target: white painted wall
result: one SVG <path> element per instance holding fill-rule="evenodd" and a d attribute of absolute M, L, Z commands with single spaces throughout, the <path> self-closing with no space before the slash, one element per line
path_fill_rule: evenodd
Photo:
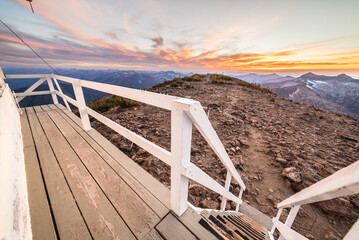
<path fill-rule="evenodd" d="M 3 91 L 0 90 L 0 240 L 4 239 L 8 240 L 13 239 L 32 239 L 31 227 L 27 192 L 25 166 L 24 162 L 23 143 L 22 139 L 20 118 L 18 110 L 9 87 L 4 84 L 3 80 L 0 75 L 0 87 Z"/>

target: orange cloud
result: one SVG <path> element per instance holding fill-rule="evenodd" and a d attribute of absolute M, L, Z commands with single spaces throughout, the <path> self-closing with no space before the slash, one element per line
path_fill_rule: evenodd
<path fill-rule="evenodd" d="M 56 41 L 55 39 L 36 41 L 36 36 L 26 41 L 33 47 L 39 49 L 58 66 L 67 66 L 71 65 L 85 67 L 94 67 L 95 61 L 100 66 L 135 67 L 142 66 L 147 69 L 150 65 L 154 70 L 161 66 L 169 66 L 167 68 L 204 69 L 230 71 L 259 71 L 310 70 L 324 69 L 333 70 L 359 69 L 359 55 L 358 48 L 351 51 L 346 51 L 334 48 L 335 44 L 348 39 L 346 38 L 299 45 L 289 48 L 266 53 L 256 52 L 242 52 L 234 48 L 233 52 L 229 53 L 222 43 L 228 40 L 239 41 L 244 40 L 239 35 L 245 38 L 252 37 L 267 31 L 280 17 L 276 17 L 267 21 L 256 19 L 255 24 L 250 22 L 245 25 L 231 26 L 219 31 L 214 31 L 205 38 L 200 40 L 200 49 L 193 44 L 182 43 L 175 45 L 173 39 L 164 39 L 165 34 L 159 37 L 158 33 L 153 33 L 152 46 L 143 47 L 144 51 L 130 43 L 121 42 L 115 30 L 109 29 L 102 34 L 98 34 L 99 25 L 96 21 L 96 15 L 91 15 L 99 11 L 86 0 L 63 0 L 60 4 L 56 1 L 36 0 L 36 13 L 54 25 L 69 37 L 71 43 Z M 19 61 L 25 64 L 29 64 L 29 60 L 34 58 L 27 53 L 23 52 L 22 57 L 20 51 L 15 51 L 12 56 L 17 56 Z M 18 39 L 0 34 L 0 40 L 15 45 L 16 50 L 21 49 L 15 44 L 22 44 Z M 129 31 L 130 24 L 134 25 L 144 13 L 143 11 L 131 19 L 126 16 L 124 20 Z M 13 0 L 27 8 L 28 2 L 21 0 Z M 75 20 L 81 21 L 80 25 L 75 25 Z M 12 53 L 4 51 L 3 55 Z M 98 33 L 92 32 L 93 28 Z"/>

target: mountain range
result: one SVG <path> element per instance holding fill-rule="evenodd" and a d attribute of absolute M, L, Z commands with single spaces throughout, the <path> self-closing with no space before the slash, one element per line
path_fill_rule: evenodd
<path fill-rule="evenodd" d="M 333 76 L 318 75 L 313 73 L 306 73 L 297 78 L 289 76 L 281 76 L 277 74 L 266 74 L 262 75 L 253 73 L 242 75 L 231 74 L 231 76 L 239 78 L 247 82 L 259 84 L 263 87 L 268 87 L 275 93 L 280 96 L 291 100 L 310 104 L 316 107 L 320 108 L 339 114 L 349 116 L 359 121 L 359 80 L 344 74 Z"/>
<path fill-rule="evenodd" d="M 280 96 L 294 101 L 306 103 L 338 114 L 349 116 L 359 121 L 359 80 L 344 74 L 333 76 L 318 75 L 313 73 L 307 73 L 298 77 L 286 76 L 282 76 L 275 73 L 269 74 L 243 73 L 229 72 L 224 74 L 269 88 L 275 93 Z M 103 83 L 139 89 L 144 88 L 148 88 L 164 81 L 193 74 L 170 71 L 145 71 L 123 70 L 116 70 L 112 69 L 104 70 L 57 69 L 57 72 L 61 75 Z M 22 92 L 36 81 L 36 79 L 12 79 L 7 81 L 11 88 L 17 92 Z M 21 101 L 20 106 L 24 107 L 52 102 L 50 95 L 28 97 Z M 53 73 L 49 70 L 45 69 L 23 68 L 4 68 L 4 74 L 16 74 Z M 104 93 L 90 89 L 83 88 L 86 102 L 94 101 L 106 94 Z M 67 83 L 59 81 L 61 87 L 64 93 L 74 98 L 72 86 Z M 47 84 L 43 84 L 37 90 L 41 91 L 48 89 Z"/>

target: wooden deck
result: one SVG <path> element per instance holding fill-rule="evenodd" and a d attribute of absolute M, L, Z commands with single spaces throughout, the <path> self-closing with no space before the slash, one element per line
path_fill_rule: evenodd
<path fill-rule="evenodd" d="M 170 191 L 163 185 L 119 150 L 93 128 L 88 132 L 82 131 L 80 119 L 61 105 L 45 105 L 26 108 L 21 116 L 30 210 L 33 239 L 183 239 L 215 239 L 212 235 L 198 224 L 199 215 L 190 209 L 179 219 L 170 212 Z"/>

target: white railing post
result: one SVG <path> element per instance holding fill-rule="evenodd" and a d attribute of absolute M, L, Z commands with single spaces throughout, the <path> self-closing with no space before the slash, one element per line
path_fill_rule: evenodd
<path fill-rule="evenodd" d="M 91 127 L 88 114 L 87 112 L 86 105 L 84 97 L 80 80 L 74 80 L 72 84 L 73 84 L 74 91 L 76 99 L 76 101 L 78 104 L 79 113 L 81 118 L 82 124 L 82 126 L 85 131 L 89 131 L 91 128 Z"/>
<path fill-rule="evenodd" d="M 225 188 L 228 192 L 229 191 L 231 183 L 232 177 L 232 176 L 228 170 L 227 171 L 225 186 Z M 227 198 L 223 196 L 222 195 L 221 210 L 224 211 L 225 211 L 226 206 L 227 202 Z"/>
<path fill-rule="evenodd" d="M 350 240 L 357 239 L 357 238 L 359 235 L 359 218 L 356 222 L 347 233 L 343 239 L 344 240 Z"/>
<path fill-rule="evenodd" d="M 51 92 L 52 97 L 53 101 L 54 104 L 58 104 L 58 99 L 56 94 L 55 91 L 51 77 L 51 76 L 52 75 L 46 74 L 47 84 L 48 82 L 49 89 Z"/>
<path fill-rule="evenodd" d="M 281 215 L 283 210 L 283 208 L 279 208 L 279 209 L 275 218 L 279 221 Z M 274 224 L 273 225 L 271 230 L 271 234 L 273 235 L 275 231 L 276 228 Z"/>
<path fill-rule="evenodd" d="M 191 145 L 192 131 L 192 122 L 183 110 L 189 106 L 184 103 L 179 102 L 175 100 L 172 104 L 171 117 L 171 208 L 174 213 L 180 216 L 185 212 L 187 208 L 188 190 L 188 184 L 189 178 L 181 174 L 183 169 L 190 164 Z"/>
<path fill-rule="evenodd" d="M 238 198 L 241 200 L 244 190 L 241 186 L 240 191 Z M 235 211 L 238 212 L 239 210 L 240 205 L 242 204 L 238 203 L 237 203 Z"/>
<path fill-rule="evenodd" d="M 289 213 L 288 216 L 284 225 L 290 228 L 291 228 L 292 225 L 300 208 L 301 205 L 299 205 L 292 207 L 292 208 Z M 279 240 L 283 240 L 285 239 L 281 236 L 280 235 Z"/>
<path fill-rule="evenodd" d="M 53 77 L 53 79 L 58 90 L 62 95 L 63 93 L 63 92 L 56 78 Z M 66 99 L 64 97 L 63 100 L 67 109 L 70 111 L 71 111 L 71 109 Z"/>

